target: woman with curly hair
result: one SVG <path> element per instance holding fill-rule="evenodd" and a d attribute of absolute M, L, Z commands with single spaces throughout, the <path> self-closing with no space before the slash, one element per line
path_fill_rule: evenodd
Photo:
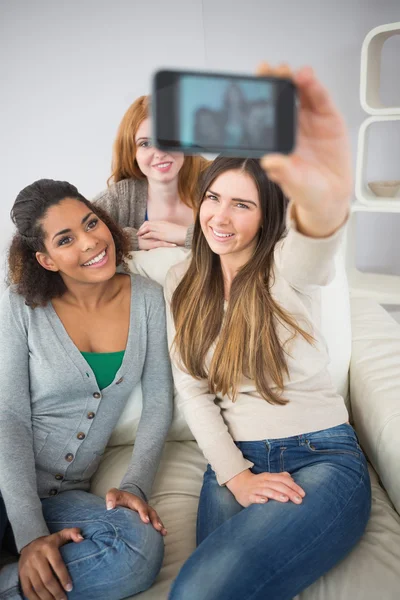
<path fill-rule="evenodd" d="M 73 600 L 118 600 L 142 591 L 152 584 L 162 564 L 164 527 L 155 511 L 147 503 L 163 445 L 172 418 L 172 379 L 166 339 L 164 299 L 159 285 L 140 276 L 115 272 L 128 250 L 129 243 L 126 235 L 101 208 L 90 203 L 70 183 L 41 179 L 22 190 L 15 201 L 11 214 L 17 229 L 9 253 L 9 287 L 0 300 L 0 521 L 0 545 L 20 553 L 19 559 L 0 570 L 0 598 L 37 600 L 69 598 Z M 141 381 L 143 393 L 143 410 L 132 459 L 119 488 L 109 489 L 105 501 L 89 492 L 90 482 L 131 391 Z"/>
<path fill-rule="evenodd" d="M 190 249 L 192 240 L 195 204 L 199 176 L 209 163 L 202 156 L 185 156 L 180 152 L 166 152 L 153 146 L 151 140 L 151 122 L 149 114 L 149 96 L 140 96 L 127 110 L 121 122 L 114 145 L 113 166 L 108 188 L 102 192 L 95 198 L 94 202 L 107 210 L 118 223 L 128 232 L 130 240 L 130 250 L 147 250 L 158 247 L 183 246 Z"/>

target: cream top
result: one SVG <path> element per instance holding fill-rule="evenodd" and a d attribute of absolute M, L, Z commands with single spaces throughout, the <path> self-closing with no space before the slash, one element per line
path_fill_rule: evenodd
<path fill-rule="evenodd" d="M 284 378 L 284 390 L 283 397 L 290 401 L 285 405 L 273 405 L 264 400 L 256 390 L 255 382 L 243 376 L 235 403 L 229 397 L 210 394 L 207 380 L 196 380 L 181 368 L 180 361 L 172 347 L 175 331 L 170 305 L 172 294 L 189 266 L 190 258 L 172 267 L 168 273 L 165 284 L 168 336 L 175 384 L 178 395 L 178 405 L 182 411 L 192 432 L 205 456 L 216 473 L 218 483 L 222 485 L 239 473 L 253 466 L 251 462 L 245 459 L 233 441 L 251 441 L 282 438 L 308 433 L 340 425 L 349 419 L 343 398 L 335 391 L 328 369 L 329 357 L 327 347 L 320 330 L 320 287 L 328 284 L 334 277 L 334 256 L 341 242 L 344 226 L 327 238 L 310 238 L 297 231 L 295 220 L 290 220 L 287 237 L 277 243 L 275 250 L 275 281 L 271 289 L 272 296 L 297 320 L 298 324 L 313 335 L 316 341 L 312 346 L 298 334 L 288 346 L 289 353 L 287 360 L 289 376 Z M 285 342 L 291 335 L 279 324 L 277 331 L 281 341 Z M 213 350 L 211 347 L 206 363 L 209 367 Z"/>

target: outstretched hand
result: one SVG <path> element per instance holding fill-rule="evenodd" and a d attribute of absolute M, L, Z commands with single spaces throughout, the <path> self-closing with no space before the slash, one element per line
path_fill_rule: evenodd
<path fill-rule="evenodd" d="M 154 528 L 164 536 L 168 533 L 156 511 L 143 500 L 139 497 L 129 492 L 117 489 L 118 488 L 111 488 L 106 495 L 106 505 L 108 510 L 111 510 L 120 506 L 130 509 L 138 513 L 142 521 L 147 524 L 151 523 Z"/>
<path fill-rule="evenodd" d="M 310 67 L 304 67 L 294 74 L 288 66 L 284 65 L 274 69 L 264 63 L 258 70 L 258 74 L 292 78 L 298 90 L 299 103 L 296 147 L 291 155 L 269 154 L 260 161 L 269 178 L 279 184 L 287 197 L 293 202 L 300 230 L 307 235 L 321 237 L 331 235 L 345 220 L 348 213 L 353 181 L 349 140 L 345 122 L 325 87 L 319 81 Z"/>

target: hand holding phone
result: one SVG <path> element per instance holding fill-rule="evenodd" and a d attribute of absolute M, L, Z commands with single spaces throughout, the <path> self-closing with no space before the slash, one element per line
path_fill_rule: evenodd
<path fill-rule="evenodd" d="M 292 202 L 298 229 L 304 234 L 311 237 L 327 237 L 336 231 L 344 222 L 348 216 L 353 185 L 351 153 L 348 133 L 343 116 L 336 107 L 328 91 L 317 78 L 311 68 L 305 67 L 295 73 L 286 65 L 274 69 L 267 65 L 262 65 L 258 71 L 260 75 L 273 74 L 278 77 L 292 77 L 298 91 L 299 99 L 297 140 L 294 152 L 287 156 L 280 154 L 271 154 L 264 157 L 261 162 L 269 178 L 279 184 L 286 195 Z"/>

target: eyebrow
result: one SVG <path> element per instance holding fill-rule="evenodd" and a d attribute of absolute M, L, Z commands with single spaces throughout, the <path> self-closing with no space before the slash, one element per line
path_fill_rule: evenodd
<path fill-rule="evenodd" d="M 137 139 L 136 142 L 136 143 L 142 140 L 146 140 L 146 141 L 150 139 L 149 137 L 141 137 Z"/>
<path fill-rule="evenodd" d="M 233 196 L 232 201 L 244 203 L 249 204 L 251 204 L 257 207 L 257 204 L 253 201 L 234 197 Z M 212 191 L 210 188 L 207 192 L 212 194 L 213 195 L 217 196 L 215 197 L 220 197 L 220 194 L 217 193 Z"/>
<path fill-rule="evenodd" d="M 58 236 L 71 232 L 71 229 L 70 228 L 62 230 L 54 235 L 52 239 L 53 240 Z M 82 219 L 81 224 L 85 224 L 86 222 L 92 214 L 95 214 L 91 211 Z"/>

